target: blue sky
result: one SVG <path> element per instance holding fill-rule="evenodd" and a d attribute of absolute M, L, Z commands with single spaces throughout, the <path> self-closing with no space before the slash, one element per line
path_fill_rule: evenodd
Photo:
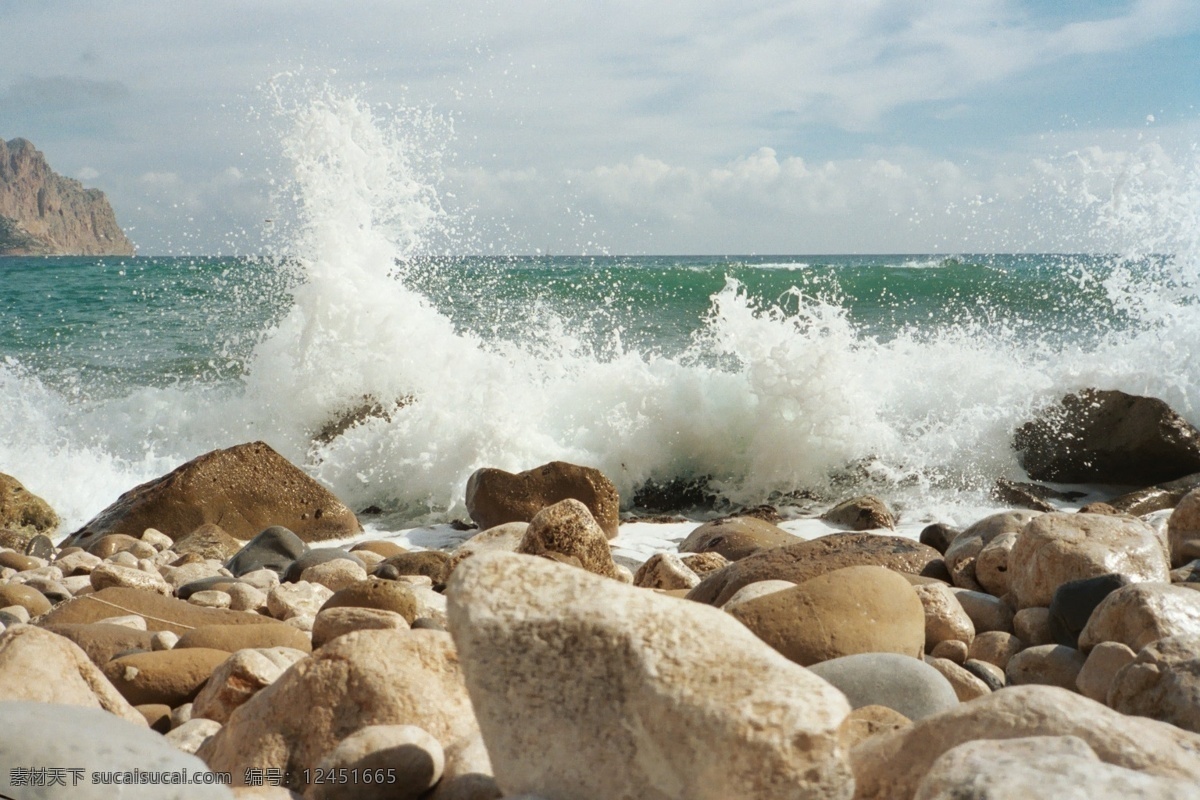
<path fill-rule="evenodd" d="M 203 4 L 163 2 L 0 2 L 6 45 L 0 56 L 0 136 L 31 138 L 58 171 L 105 190 L 142 253 L 252 252 L 262 246 L 262 220 L 286 213 L 271 197 L 289 178 L 278 140 L 288 121 L 276 117 L 266 83 L 282 72 L 302 75 L 286 82 L 293 96 L 318 83 L 360 96 L 386 118 L 388 106 L 431 110 L 455 130 L 445 150 L 435 179 L 460 230 L 455 248 L 515 252 L 899 252 L 1106 247 L 1093 219 L 1074 213 L 1072 196 L 1099 197 L 1125 173 L 1155 170 L 1177 181 L 1198 181 L 1194 148 L 1200 141 L 1200 5 L 1193 0 L 1113 2 L 1019 2 L 1015 0 L 892 0 L 780 2 L 351 2 L 216 0 Z"/>

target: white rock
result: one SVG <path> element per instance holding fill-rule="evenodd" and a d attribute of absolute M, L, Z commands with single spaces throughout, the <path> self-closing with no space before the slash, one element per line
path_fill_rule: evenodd
<path fill-rule="evenodd" d="M 270 590 L 268 594 L 267 603 L 270 614 L 277 619 L 284 620 L 300 615 L 314 616 L 325 602 L 333 595 L 333 591 L 322 585 L 303 581 L 281 584 Z"/>

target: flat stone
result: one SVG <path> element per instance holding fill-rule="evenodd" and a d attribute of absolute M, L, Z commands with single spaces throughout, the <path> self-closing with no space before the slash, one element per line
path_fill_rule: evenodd
<path fill-rule="evenodd" d="M 693 530 L 679 546 L 679 553 L 718 553 L 730 561 L 736 561 L 761 550 L 794 544 L 804 540 L 769 522 L 752 517 L 730 517 L 705 523 Z"/>
<path fill-rule="evenodd" d="M 55 608 L 41 620 L 41 625 L 51 625 L 69 623 L 92 623 L 130 614 L 143 616 L 150 631 L 168 630 L 181 635 L 191 629 L 213 624 L 254 624 L 263 622 L 261 617 L 227 610 L 202 608 L 177 599 L 142 590 L 113 587 L 74 599 Z"/>
<path fill-rule="evenodd" d="M 284 624 L 262 617 L 250 618 L 255 624 L 233 625 L 209 625 L 185 632 L 176 643 L 175 648 L 203 648 L 221 650 L 230 653 L 249 648 L 254 649 L 283 647 L 308 652 L 312 649 L 309 639 L 301 632 Z"/>
<path fill-rule="evenodd" d="M 884 706 L 897 712 L 910 720 L 922 719 L 958 704 L 953 688 L 939 672 L 917 658 L 889 653 L 865 653 L 836 658 L 812 665 L 808 670 L 838 688 L 847 698 L 854 709 L 870 706 Z"/>

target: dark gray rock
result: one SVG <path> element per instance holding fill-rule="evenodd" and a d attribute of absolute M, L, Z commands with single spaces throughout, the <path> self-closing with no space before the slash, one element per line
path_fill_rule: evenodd
<path fill-rule="evenodd" d="M 1061 585 L 1055 592 L 1049 608 L 1050 635 L 1055 643 L 1077 649 L 1079 636 L 1095 608 L 1112 592 L 1130 582 L 1127 576 L 1116 573 L 1071 581 Z"/>
<path fill-rule="evenodd" d="M 889 653 L 865 653 L 841 657 L 818 663 L 808 667 L 810 671 L 832 684 L 846 695 L 854 709 L 870 705 L 882 705 L 892 709 L 915 721 L 959 705 L 956 693 L 947 679 L 923 661 L 912 657 Z"/>
<path fill-rule="evenodd" d="M 234 794 L 227 787 L 196 784 L 182 785 L 127 782 L 122 785 L 101 782 L 104 776 L 134 771 L 149 773 L 187 773 L 189 778 L 209 772 L 206 764 L 198 758 L 178 750 L 160 734 L 98 709 L 24 701 L 0 702 L 0 765 L 0 795 L 15 798 L 40 798 L 44 800 L 108 800 L 119 797 L 123 800 L 232 800 Z M 15 767 L 63 769 L 64 785 L 44 786 L 14 785 Z M 81 777 L 76 785 L 74 775 Z"/>
<path fill-rule="evenodd" d="M 986 684 L 990 690 L 996 691 L 1005 687 L 1007 683 L 1004 671 L 994 664 L 974 659 L 968 658 L 961 666 Z"/>
<path fill-rule="evenodd" d="M 919 542 L 933 548 L 944 555 L 950 544 L 959 533 L 959 531 L 943 523 L 935 523 L 925 527 L 920 533 Z"/>
<path fill-rule="evenodd" d="M 309 549 L 308 545 L 290 530 L 282 526 L 271 526 L 262 531 L 238 551 L 224 566 L 236 577 L 264 568 L 270 569 L 282 575 L 286 572 L 289 565 Z"/>
<path fill-rule="evenodd" d="M 25 548 L 25 554 L 31 556 L 49 560 L 53 558 L 55 552 L 55 548 L 51 539 L 47 536 L 43 534 L 39 534 L 32 537 Z"/>

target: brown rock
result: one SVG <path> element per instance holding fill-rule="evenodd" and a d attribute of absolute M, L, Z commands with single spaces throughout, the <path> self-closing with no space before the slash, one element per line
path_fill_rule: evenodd
<path fill-rule="evenodd" d="M 319 584 L 335 592 L 366 579 L 368 574 L 362 565 L 348 559 L 333 559 L 315 564 L 304 569 L 299 580 Z"/>
<path fill-rule="evenodd" d="M 1037 646 L 1054 643 L 1050 622 L 1050 612 L 1048 608 L 1037 607 L 1023 609 L 1014 615 L 1013 622 L 1014 633 L 1027 646 Z"/>
<path fill-rule="evenodd" d="M 1122 713 L 1160 720 L 1200 734 L 1200 634 L 1186 634 L 1159 639 L 1145 646 L 1137 655 L 1135 660 L 1116 673 L 1108 694 L 1108 703 L 1113 709 Z"/>
<path fill-rule="evenodd" d="M 1105 763 L 1167 777 L 1200 781 L 1200 737 L 1163 723 L 1125 716 L 1081 696 L 1056 687 L 1034 685 L 1007 688 L 914 723 L 898 731 L 869 739 L 851 752 L 856 781 L 855 797 L 861 800 L 910 800 L 935 761 L 945 752 L 965 742 L 980 740 L 1002 740 L 1038 736 L 1079 736 Z"/>
<path fill-rule="evenodd" d="M 823 514 L 821 518 L 829 523 L 847 528 L 854 531 L 862 531 L 880 529 L 894 529 L 896 521 L 894 515 L 884 501 L 876 497 L 868 495 L 846 500 Z"/>
<path fill-rule="evenodd" d="M 1015 434 L 1014 445 L 1027 472 L 1032 479 L 1066 483 L 1101 483 L 1145 486 L 1200 472 L 1200 432 L 1157 398 L 1136 396 L 1113 390 L 1087 389 L 1063 398 L 1058 405 L 1047 409 L 1036 419 L 1022 426 Z"/>
<path fill-rule="evenodd" d="M 1101 703 L 1107 703 L 1108 694 L 1117 673 L 1125 666 L 1135 660 L 1136 654 L 1127 646 L 1118 642 L 1103 642 L 1093 647 L 1076 679 L 1076 689 L 1084 696 Z"/>
<path fill-rule="evenodd" d="M 151 729 L 163 734 L 169 732 L 171 728 L 171 707 L 165 704 L 145 704 L 134 707 L 145 719 L 147 724 Z"/>
<path fill-rule="evenodd" d="M 1023 642 L 1013 634 L 1001 632 L 985 632 L 977 635 L 971 645 L 968 652 L 969 658 L 986 662 L 994 665 L 1001 669 L 1005 669 L 1011 658 L 1024 648 Z"/>
<path fill-rule="evenodd" d="M 572 499 L 567 499 L 544 508 L 533 517 L 518 548 L 518 552 L 529 555 L 539 555 L 549 552 L 577 558 L 582 568 L 595 574 L 617 579 L 618 574 L 605 533 L 582 502 Z"/>
<path fill-rule="evenodd" d="M 30 613 L 31 617 L 36 617 L 51 610 L 51 603 L 42 593 L 26 585 L 17 583 L 0 584 L 0 608 L 11 606 L 22 606 Z"/>
<path fill-rule="evenodd" d="M 108 533 L 124 533 L 137 537 L 148 527 L 153 527 L 176 540 L 207 523 L 217 523 L 234 538 L 249 539 L 274 524 L 284 526 L 307 542 L 357 535 L 362 529 L 353 513 L 339 500 L 264 443 L 256 442 L 204 454 L 164 476 L 134 488 L 65 540 L 64 545 L 84 545 Z"/>
<path fill-rule="evenodd" d="M 374 630 L 343 635 L 298 663 L 235 710 L 224 727 L 197 752 L 212 769 L 242 776 L 247 768 L 282 769 L 287 775 L 287 786 L 301 791 L 304 769 L 314 770 L 337 744 L 362 727 L 374 725 L 416 725 L 428 731 L 446 749 L 479 733 L 459 668 L 458 657 L 448 634 L 429 631 L 405 632 Z"/>
<path fill-rule="evenodd" d="M 219 525 L 212 523 L 205 523 L 177 539 L 171 549 L 179 555 L 195 554 L 205 559 L 212 559 L 225 563 L 247 543 L 230 535 Z"/>
<path fill-rule="evenodd" d="M 90 585 L 97 591 L 109 588 L 122 588 L 152 592 L 165 596 L 171 596 L 174 588 L 156 572 L 148 572 L 137 568 L 121 566 L 110 562 L 105 562 L 93 569 L 90 575 Z"/>
<path fill-rule="evenodd" d="M 1065 646 L 1053 644 L 1030 646 L 1011 657 L 1005 669 L 1007 684 L 1012 685 L 1037 684 L 1056 686 L 1075 692 L 1077 678 L 1085 663 L 1085 656 L 1077 650 Z"/>
<path fill-rule="evenodd" d="M 285 647 L 244 649 L 232 654 L 214 669 L 211 676 L 197 695 L 192 705 L 192 718 L 204 718 L 225 724 L 234 710 L 242 705 L 256 693 L 272 683 L 296 662 L 306 657 L 307 652 Z"/>
<path fill-rule="evenodd" d="M 227 610 L 202 608 L 177 599 L 142 590 L 113 587 L 76 598 L 55 608 L 40 621 L 44 625 L 97 622 L 113 617 L 135 614 L 144 617 L 149 631 L 168 630 L 178 634 L 207 625 L 249 625 L 262 623 L 260 616 Z"/>
<path fill-rule="evenodd" d="M 949 587 L 939 583 L 932 583 L 913 587 L 924 608 L 925 624 L 925 649 L 930 652 L 937 644 L 955 639 L 968 647 L 975 637 L 974 624 L 962 607 Z"/>
<path fill-rule="evenodd" d="M 0 568 L 6 567 L 20 572 L 39 568 L 45 565 L 45 561 L 11 551 L 0 551 Z"/>
<path fill-rule="evenodd" d="M 20 531 L 22 535 L 27 534 L 27 539 L 18 547 L 13 547 L 23 553 L 28 540 L 38 533 L 53 535 L 59 526 L 59 518 L 52 508 L 41 498 L 31 493 L 16 479 L 0 472 L 0 528 Z M 12 547 L 3 540 L 0 540 L 0 546 Z"/>
<path fill-rule="evenodd" d="M 739 604 L 729 612 L 760 638 L 795 663 L 805 666 L 851 654 L 883 652 L 920 657 L 924 650 L 925 620 L 923 609 L 914 589 L 900 576 L 883 567 L 861 566 L 837 570 L 794 587 Z"/>
<path fill-rule="evenodd" d="M 699 583 L 701 579 L 676 555 L 664 552 L 656 554 L 646 561 L 635 573 L 633 583 L 637 587 L 669 590 L 690 589 Z"/>
<path fill-rule="evenodd" d="M 372 608 L 390 611 L 400 614 L 410 625 L 417 616 L 418 604 L 411 588 L 399 582 L 375 578 L 371 578 L 361 583 L 336 592 L 322 605 L 320 611 L 338 607 L 351 607 Z"/>
<path fill-rule="evenodd" d="M 619 496 L 613 483 L 597 469 L 556 461 L 515 475 L 492 467 L 478 470 L 468 480 L 465 497 L 468 512 L 482 531 L 508 522 L 530 521 L 542 509 L 566 499 L 574 499 L 585 504 L 609 539 L 617 535 L 619 523 Z"/>
<path fill-rule="evenodd" d="M 422 551 L 400 553 L 385 559 L 379 566 L 390 566 L 400 575 L 423 575 L 428 577 L 436 584 L 444 583 L 447 579 L 451 568 L 449 555 L 439 551 L 428 550 Z"/>
<path fill-rule="evenodd" d="M 1124 643 L 1136 653 L 1151 642 L 1165 637 L 1186 634 L 1200 634 L 1200 594 L 1177 585 L 1162 583 L 1141 583 L 1124 586 L 1110 593 L 1093 612 L 1079 638 L 1080 648 L 1086 651 L 1100 642 L 1111 641 Z"/>
<path fill-rule="evenodd" d="M 954 691 L 956 696 L 960 702 L 967 702 L 990 694 L 992 690 L 985 682 L 959 664 L 944 658 L 928 657 L 924 660 L 948 680 Z"/>
<path fill-rule="evenodd" d="M 283 647 L 310 653 L 312 647 L 308 636 L 290 626 L 261 617 L 252 618 L 253 624 L 232 625 L 224 624 L 208 625 L 187 631 L 180 636 L 174 648 L 200 648 L 220 650 L 230 653 L 249 648 L 255 649 Z"/>
<path fill-rule="evenodd" d="M 679 546 L 680 553 L 718 553 L 730 561 L 736 561 L 761 550 L 794 544 L 804 540 L 769 522 L 752 517 L 730 517 L 705 523 L 695 528 Z"/>
<path fill-rule="evenodd" d="M 131 650 L 150 650 L 152 646 L 152 634 L 143 630 L 139 630 L 123 625 L 116 625 L 104 623 L 92 624 L 65 624 L 44 626 L 50 631 L 70 640 L 83 650 L 94 664 L 101 667 L 109 662 L 116 654 Z"/>
<path fill-rule="evenodd" d="M 799 583 L 835 570 L 853 566 L 875 565 L 919 575 L 930 562 L 940 561 L 940 554 L 932 548 L 902 537 L 867 533 L 834 533 L 833 534 L 751 555 L 709 575 L 688 594 L 689 599 L 718 606 L 723 605 L 741 588 L 750 583 L 767 580 L 786 580 Z"/>
<path fill-rule="evenodd" d="M 962 589 L 958 589 L 953 591 L 957 601 L 971 620 L 977 634 L 990 631 L 998 631 L 1013 633 L 1014 611 L 999 598 L 986 593 Z"/>
<path fill-rule="evenodd" d="M 318 769 L 336 774 L 349 774 L 350 781 L 338 784 L 326 783 L 311 786 L 305 800 L 338 800 L 351 795 L 357 800 L 417 800 L 442 779 L 445 763 L 444 749 L 435 738 L 419 727 L 410 725 L 374 725 L 362 728 L 341 741 L 334 750 L 323 759 Z M 394 782 L 377 782 L 369 778 L 381 769 L 383 774 L 395 776 Z"/>
<path fill-rule="evenodd" d="M 31 625 L 21 625 L 0 633 L 0 701 L 21 700 L 104 709 L 128 721 L 144 726 L 146 720 L 118 692 L 81 649 L 65 638 Z"/>
<path fill-rule="evenodd" d="M 358 542 L 350 548 L 350 552 L 356 552 L 364 550 L 375 553 L 381 556 L 385 559 L 394 556 L 407 552 L 408 550 L 395 542 L 387 540 L 367 540 L 369 541 Z"/>
<path fill-rule="evenodd" d="M 193 699 L 218 665 L 230 656 L 228 652 L 203 648 L 188 648 L 138 653 L 113 659 L 102 668 L 106 677 L 131 704 L 163 703 L 175 707 Z"/>
<path fill-rule="evenodd" d="M 961 665 L 968 659 L 969 647 L 965 642 L 958 640 L 944 640 L 939 642 L 930 650 L 929 655 L 935 659 L 945 659 L 957 664 Z"/>
<path fill-rule="evenodd" d="M 945 562 L 955 586 L 972 590 L 983 590 L 983 586 L 979 583 L 976 568 L 976 561 L 981 551 L 996 538 L 1008 533 L 1019 533 L 1032 520 L 1039 516 L 1039 512 L 1029 511 L 1009 511 L 991 515 L 971 525 L 956 537 L 945 551 Z"/>
<path fill-rule="evenodd" d="M 713 572 L 723 568 L 732 562 L 720 553 L 712 552 L 687 554 L 681 555 L 681 561 L 699 577 L 702 578 Z"/>
<path fill-rule="evenodd" d="M 1054 513 L 1041 515 L 1023 529 L 1010 555 L 1011 587 L 1019 608 L 1049 605 L 1057 588 L 1068 581 L 1114 573 L 1126 576 L 1132 582 L 1169 580 L 1169 568 L 1162 539 L 1148 524 L 1136 519 L 1103 515 Z"/>
<path fill-rule="evenodd" d="M 1193 560 L 1200 558 L 1200 487 L 1185 495 L 1169 517 L 1167 525 L 1168 542 L 1172 567 L 1181 567 Z"/>
<path fill-rule="evenodd" d="M 153 547 L 130 535 L 124 534 L 110 534 L 96 539 L 86 546 L 86 552 L 101 559 L 107 559 L 119 552 L 130 552 L 137 558 L 150 558 L 156 552 Z"/>

